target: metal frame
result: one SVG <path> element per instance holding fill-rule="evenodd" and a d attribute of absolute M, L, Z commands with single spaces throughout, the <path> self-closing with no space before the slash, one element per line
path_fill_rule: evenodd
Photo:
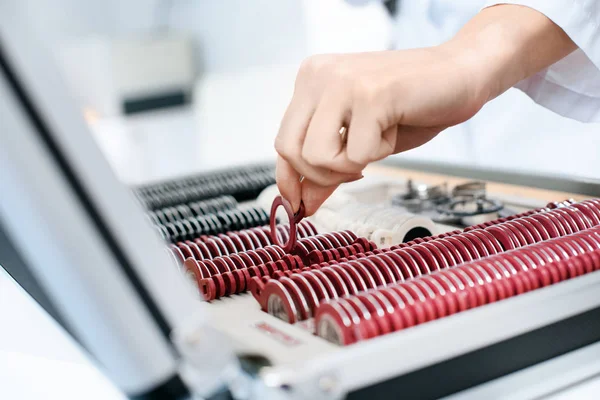
<path fill-rule="evenodd" d="M 182 378 L 181 358 L 197 362 L 186 383 L 195 388 L 191 382 L 203 378 L 196 371 L 220 372 L 216 367 L 228 348 L 217 341 L 219 336 L 197 335 L 205 319 L 201 304 L 161 249 L 162 244 L 152 231 L 130 192 L 118 182 L 92 140 L 51 63 L 24 27 L 29 26 L 17 0 L 0 3 L 0 119 L 4 125 L 0 138 L 0 220 L 51 303 L 79 341 L 97 359 L 114 382 L 132 398 L 184 398 L 190 394 Z M 256 398 L 362 398 L 382 395 L 433 398 L 458 392 L 600 340 L 600 273 L 595 273 L 359 344 L 335 350 L 304 361 L 280 363 L 259 370 L 257 378 L 249 383 Z M 583 188 L 551 187 L 572 192 L 599 194 L 597 182 Z M 479 368 L 491 355 L 514 354 Z M 198 358 L 196 341 L 210 347 Z M 471 368 L 469 379 L 458 379 L 465 368 Z M 551 334 L 560 346 L 546 339 Z"/>
<path fill-rule="evenodd" d="M 600 341 L 590 345 L 525 369 L 521 371 L 459 393 L 446 397 L 447 400 L 486 399 L 497 398 L 516 400 L 539 399 L 556 394 L 564 393 L 573 389 L 578 389 L 580 385 L 584 385 L 600 381 Z"/>
<path fill-rule="evenodd" d="M 600 179 L 586 179 L 580 177 L 524 173 L 507 169 L 496 169 L 477 166 L 478 167 L 449 163 L 420 161 L 407 159 L 400 156 L 394 156 L 380 162 L 379 164 L 418 171 L 465 178 L 498 182 L 515 185 L 598 197 L 600 197 Z"/>
<path fill-rule="evenodd" d="M 301 364 L 276 365 L 264 372 L 262 379 L 271 388 L 291 388 L 298 398 L 341 398 L 347 395 L 349 399 L 376 398 L 384 394 L 393 398 L 437 398 L 459 392 L 594 343 L 600 340 L 600 274 L 596 272 L 579 278 L 431 322 L 399 332 L 344 348 Z M 319 382 L 331 382 L 324 391 Z"/>
<path fill-rule="evenodd" d="M 0 3 L 0 117 L 3 129 L 0 136 L 0 218 L 8 236 L 60 317 L 75 337 L 98 362 L 116 385 L 133 398 L 154 398 L 169 392 L 173 399 L 189 394 L 180 377 L 180 353 L 175 340 L 180 332 L 189 332 L 202 325 L 204 318 L 203 308 L 198 298 L 162 249 L 162 243 L 149 226 L 139 206 L 128 189 L 119 183 L 102 155 L 68 94 L 51 58 L 29 29 L 26 7 L 16 0 Z"/>
<path fill-rule="evenodd" d="M 0 225 L 0 265 L 14 280 L 18 282 L 23 289 L 40 304 L 48 314 L 67 330 L 69 330 L 65 322 L 59 314 L 55 306 L 50 300 L 45 290 L 42 288 L 37 279 L 32 273 L 21 255 L 7 235 L 4 228 Z M 74 333 L 68 332 L 72 335 Z"/>

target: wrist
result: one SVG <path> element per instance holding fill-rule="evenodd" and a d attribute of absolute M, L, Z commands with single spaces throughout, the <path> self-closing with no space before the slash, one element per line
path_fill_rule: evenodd
<path fill-rule="evenodd" d="M 463 27 L 453 39 L 443 45 L 455 54 L 455 59 L 473 78 L 476 93 L 487 101 L 496 97 L 520 81 L 538 72 L 564 57 L 574 50 L 576 46 L 562 29 L 541 13 L 528 7 L 516 5 L 497 5 L 483 10 Z"/>
<path fill-rule="evenodd" d="M 438 51 L 442 52 L 444 59 L 448 64 L 450 72 L 454 71 L 448 79 L 455 79 L 463 85 L 470 103 L 464 106 L 478 110 L 488 101 L 497 96 L 500 92 L 500 85 L 494 77 L 498 75 L 494 70 L 498 67 L 499 61 L 499 56 L 488 54 L 480 50 L 479 44 L 474 41 L 463 38 L 455 38 L 437 47 Z"/>
<path fill-rule="evenodd" d="M 524 63 L 520 60 L 521 51 L 520 50 L 502 24 L 490 24 L 475 32 L 460 32 L 452 39 L 442 45 L 446 51 L 453 54 L 452 61 L 464 72 L 469 84 L 473 97 L 483 104 L 493 99 L 521 80 L 527 77 L 524 67 Z"/>

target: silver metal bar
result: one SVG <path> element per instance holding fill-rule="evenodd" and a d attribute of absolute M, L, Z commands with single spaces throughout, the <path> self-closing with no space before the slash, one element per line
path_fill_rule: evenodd
<path fill-rule="evenodd" d="M 288 385 L 302 391 L 302 387 L 314 387 L 314 382 L 327 378 L 335 382 L 336 392 L 345 393 L 411 372 L 496 343 L 567 318 L 600 306 L 600 272 L 591 274 L 502 301 L 434 321 L 402 331 L 343 348 L 324 357 L 317 357 L 305 363 L 276 366 L 264 372 L 263 380 L 273 387 Z"/>
<path fill-rule="evenodd" d="M 444 400 L 495 399 L 525 400 L 530 399 L 538 399 L 571 389 L 592 379 L 599 379 L 600 369 L 600 343 L 596 343 L 523 370 L 447 397 Z"/>
<path fill-rule="evenodd" d="M 477 166 L 478 167 L 449 163 L 420 161 L 407 159 L 400 156 L 393 156 L 379 163 L 385 165 L 437 174 L 481 180 L 498 182 L 516 185 L 564 192 L 592 196 L 600 196 L 600 179 L 588 179 L 580 177 L 553 175 L 546 175 L 535 173 L 527 173 L 506 169 L 502 170 Z"/>
<path fill-rule="evenodd" d="M 99 150 L 66 90 L 55 65 L 36 35 L 32 35 L 25 5 L 17 1 L 0 2 L 0 119 L 2 126 L 0 139 L 0 216 L 9 236 L 67 325 L 118 386 L 129 395 L 152 393 L 165 386 L 176 387 L 180 395 L 188 392 L 178 375 L 180 361 L 177 349 L 171 341 L 171 334 L 190 332 L 204 321 L 203 307 L 198 297 L 164 252 L 163 244 L 153 231 L 129 190 L 120 184 Z"/>

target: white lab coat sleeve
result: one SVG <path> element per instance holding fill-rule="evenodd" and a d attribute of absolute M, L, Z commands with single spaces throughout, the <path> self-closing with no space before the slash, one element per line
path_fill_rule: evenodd
<path fill-rule="evenodd" d="M 563 116 L 585 122 L 600 122 L 600 0 L 508 0 L 506 1 L 487 1 L 486 7 L 499 4 L 513 4 L 527 6 L 542 13 L 563 29 L 570 38 L 578 45 L 579 49 L 558 62 L 530 77 L 518 83 L 516 87 L 524 92 L 537 103 Z"/>

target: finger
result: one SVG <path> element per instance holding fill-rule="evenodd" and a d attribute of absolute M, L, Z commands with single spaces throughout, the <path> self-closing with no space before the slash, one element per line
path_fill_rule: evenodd
<path fill-rule="evenodd" d="M 316 183 L 323 186 L 329 186 L 339 184 L 351 178 L 356 174 L 332 171 L 328 168 L 315 167 L 311 165 L 302 158 L 302 149 L 308 126 L 312 117 L 313 110 L 309 99 L 305 97 L 295 95 L 293 98 L 283 119 L 279 132 L 275 141 L 275 148 L 278 154 L 291 165 L 291 166 L 298 174 L 302 175 Z"/>
<path fill-rule="evenodd" d="M 318 209 L 331 195 L 340 185 L 326 186 L 320 186 L 308 180 L 304 180 L 302 183 L 302 200 L 305 207 L 305 211 L 307 216 L 313 215 Z M 363 178 L 363 174 L 359 174 L 343 183 L 346 183 L 356 181 Z"/>
<path fill-rule="evenodd" d="M 302 148 L 302 158 L 313 167 L 325 168 L 342 173 L 358 173 L 364 169 L 364 165 L 360 165 L 352 162 L 346 157 L 344 149 L 346 144 L 339 133 L 341 128 L 348 125 L 350 114 L 350 97 L 342 90 L 329 90 L 323 96 L 311 119 Z"/>
<path fill-rule="evenodd" d="M 398 138 L 398 125 L 393 125 L 393 126 L 385 130 L 382 135 L 379 148 L 373 157 L 373 161 L 381 160 L 385 158 L 394 153 L 394 152 Z"/>
<path fill-rule="evenodd" d="M 379 151 L 382 133 L 382 130 L 376 118 L 362 106 L 359 105 L 353 108 L 352 116 L 349 127 L 348 132 L 347 148 L 346 150 L 348 159 L 352 162 L 362 165 L 366 165 L 373 160 Z"/>
<path fill-rule="evenodd" d="M 275 140 L 275 147 L 278 153 L 286 159 L 291 158 L 301 149 L 308 127 L 316 106 L 310 97 L 294 93 L 294 94 L 282 119 L 278 133 Z"/>
<path fill-rule="evenodd" d="M 304 204 L 305 215 L 308 216 L 313 215 L 329 197 L 340 185 L 326 186 L 322 186 L 318 185 L 313 182 L 309 181 L 304 181 L 302 184 L 302 201 Z"/>
<path fill-rule="evenodd" d="M 307 179 L 321 186 L 327 186 L 338 185 L 353 179 L 356 177 L 357 173 L 343 173 L 334 171 L 330 169 L 315 167 L 312 166 L 299 157 L 292 157 L 290 158 L 280 153 L 281 158 L 287 161 L 292 168 Z"/>
<path fill-rule="evenodd" d="M 330 160 L 321 166 L 329 168 L 335 171 L 350 171 L 357 174 L 362 172 L 366 166 L 366 164 L 359 164 L 350 160 L 347 152 L 345 149 L 340 153 L 334 157 Z M 341 136 L 339 140 L 341 141 Z"/>
<path fill-rule="evenodd" d="M 419 127 L 404 125 L 398 127 L 396 143 L 393 153 L 396 154 L 418 147 L 429 141 L 439 134 L 446 127 Z"/>
<path fill-rule="evenodd" d="M 381 160 L 395 153 L 396 146 L 398 138 L 398 126 L 394 125 L 383 132 L 380 142 L 379 148 L 373 156 L 370 162 Z M 334 158 L 328 165 L 333 168 L 346 165 L 346 163 L 351 163 L 354 165 L 359 165 L 351 162 L 348 158 L 347 152 L 344 151 Z M 362 165 L 360 168 L 361 173 L 367 165 Z"/>
<path fill-rule="evenodd" d="M 278 156 L 276 166 L 276 180 L 279 192 L 292 206 L 294 212 L 298 211 L 302 197 L 302 194 L 300 178 L 300 174 L 295 171 L 290 164 L 282 158 Z"/>
<path fill-rule="evenodd" d="M 314 183 L 308 180 L 302 181 L 302 200 L 304 204 L 305 210 L 305 215 L 308 216 L 313 215 L 318 209 L 327 199 L 340 185 L 325 186 L 321 186 Z"/>

